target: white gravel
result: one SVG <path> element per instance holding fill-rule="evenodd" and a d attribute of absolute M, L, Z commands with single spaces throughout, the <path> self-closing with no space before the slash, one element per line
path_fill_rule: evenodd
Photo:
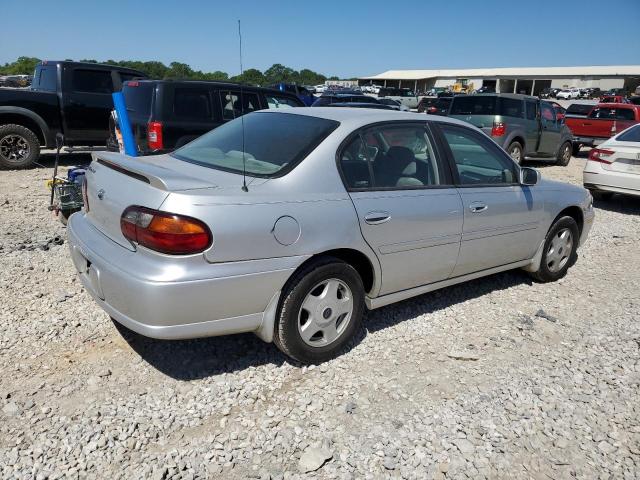
<path fill-rule="evenodd" d="M 57 245 L 56 236 L 64 237 L 64 228 L 46 209 L 48 194 L 43 185 L 52 169 L 40 168 L 30 171 L 0 171 L 0 478 L 154 478 L 268 478 L 563 479 L 638 479 L 640 471 L 640 200 L 620 197 L 596 205 L 596 221 L 589 240 L 567 277 L 554 284 L 533 284 L 524 273 L 513 271 L 442 290 L 372 312 L 355 346 L 344 356 L 320 366 L 304 368 L 289 362 L 275 347 L 248 335 L 164 343 L 135 336 L 124 338 L 78 283 L 65 245 Z M 546 176 L 580 184 L 584 158 L 573 159 L 568 168 L 538 165 Z M 85 159 L 77 154 L 67 164 Z"/>

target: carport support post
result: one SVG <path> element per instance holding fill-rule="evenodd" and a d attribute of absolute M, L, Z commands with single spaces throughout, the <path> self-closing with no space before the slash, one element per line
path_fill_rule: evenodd
<path fill-rule="evenodd" d="M 535 92 L 535 84 L 536 80 L 534 78 L 532 82 L 531 95 L 533 96 Z"/>
<path fill-rule="evenodd" d="M 515 79 L 514 82 L 514 88 L 512 93 L 517 93 L 517 87 L 518 79 Z"/>

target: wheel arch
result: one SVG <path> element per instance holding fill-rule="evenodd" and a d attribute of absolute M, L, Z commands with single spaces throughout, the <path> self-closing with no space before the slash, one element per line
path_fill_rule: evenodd
<path fill-rule="evenodd" d="M 580 236 L 582 235 L 584 223 L 584 216 L 581 208 L 577 206 L 573 205 L 565 208 L 561 211 L 558 214 L 553 220 L 549 228 L 551 228 L 559 218 L 566 216 L 572 217 L 577 223 Z"/>
<path fill-rule="evenodd" d="M 30 110 L 18 107 L 0 107 L 0 125 L 13 124 L 20 125 L 33 131 L 41 145 L 41 146 L 46 147 L 50 136 L 50 131 L 45 121 L 38 115 Z"/>

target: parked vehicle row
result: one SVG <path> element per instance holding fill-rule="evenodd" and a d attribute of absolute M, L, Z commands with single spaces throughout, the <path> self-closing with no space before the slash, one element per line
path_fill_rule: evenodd
<path fill-rule="evenodd" d="M 84 210 L 69 217 L 68 238 L 72 258 L 83 286 L 115 321 L 140 334 L 156 338 L 174 339 L 253 332 L 266 341 L 273 341 L 284 353 L 305 363 L 318 363 L 338 355 L 357 332 L 365 309 L 373 309 L 456 283 L 510 269 L 523 268 L 541 283 L 561 279 L 578 258 L 576 253 L 590 231 L 594 215 L 590 194 L 582 188 L 543 180 L 535 169 L 522 167 L 478 129 L 456 119 L 367 109 L 302 108 L 264 110 L 230 121 L 170 154 L 139 160 L 115 153 L 98 153 L 86 173 Z M 537 100 L 503 103 L 504 96 L 455 97 L 454 102 L 478 97 L 491 120 L 518 117 L 513 109 L 522 110 L 524 119 Z"/>

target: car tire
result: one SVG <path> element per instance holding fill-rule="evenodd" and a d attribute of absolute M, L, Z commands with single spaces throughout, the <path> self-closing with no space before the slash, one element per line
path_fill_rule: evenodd
<path fill-rule="evenodd" d="M 534 272 L 529 272 L 532 277 L 539 282 L 544 283 L 556 281 L 565 276 L 569 268 L 574 264 L 577 259 L 577 251 L 579 240 L 579 230 L 575 219 L 569 216 L 563 216 L 555 221 L 551 227 L 545 239 L 542 256 L 538 270 Z"/>
<path fill-rule="evenodd" d="M 20 169 L 29 167 L 38 159 L 40 152 L 40 144 L 38 139 L 34 132 L 23 126 L 15 124 L 8 124 L 0 126 L 0 168 L 9 169 Z"/>
<path fill-rule="evenodd" d="M 294 359 L 306 364 L 318 364 L 334 358 L 342 352 L 360 327 L 364 311 L 364 289 L 361 277 L 351 265 L 333 257 L 322 257 L 309 263 L 294 275 L 284 288 L 277 313 L 274 335 L 274 342 L 281 351 Z"/>
<path fill-rule="evenodd" d="M 523 147 L 518 141 L 514 141 L 507 147 L 507 152 L 514 161 L 519 164 L 523 163 L 523 158 L 524 154 Z"/>
<path fill-rule="evenodd" d="M 566 140 L 561 146 L 558 152 L 557 159 L 557 165 L 562 166 L 567 166 L 570 162 L 573 150 L 572 143 Z"/>

